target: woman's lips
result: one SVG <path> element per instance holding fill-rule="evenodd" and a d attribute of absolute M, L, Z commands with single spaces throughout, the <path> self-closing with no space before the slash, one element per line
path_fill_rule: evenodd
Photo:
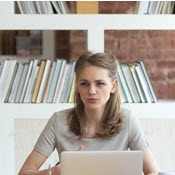
<path fill-rule="evenodd" d="M 88 101 L 90 103 L 96 103 L 97 99 L 93 98 L 89 98 Z"/>

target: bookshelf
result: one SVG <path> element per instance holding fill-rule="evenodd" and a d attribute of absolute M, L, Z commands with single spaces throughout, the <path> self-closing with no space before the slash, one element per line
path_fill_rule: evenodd
<path fill-rule="evenodd" d="M 51 31 L 56 30 L 87 30 L 87 49 L 98 52 L 104 52 L 104 30 L 132 30 L 141 29 L 155 30 L 159 29 L 164 30 L 175 30 L 175 24 L 171 22 L 175 20 L 173 15 L 124 15 L 77 15 L 73 14 L 63 15 L 20 15 L 14 14 L 14 1 L 9 1 L 5 2 L 1 1 L 0 4 L 0 30 L 47 30 Z M 2 103 L 0 106 L 1 111 L 0 118 L 0 125 L 1 129 L 0 136 L 2 145 L 0 151 L 0 165 L 2 174 L 10 175 L 14 175 L 15 169 L 15 165 L 14 161 L 15 155 L 15 132 L 14 127 L 15 123 L 15 119 L 22 118 L 24 119 L 29 118 L 43 118 L 48 119 L 53 112 L 73 107 L 73 104 L 8 104 Z M 138 118 L 143 119 L 175 119 L 175 100 L 161 101 L 157 103 L 144 103 L 124 104 L 129 108 L 133 110 Z"/>

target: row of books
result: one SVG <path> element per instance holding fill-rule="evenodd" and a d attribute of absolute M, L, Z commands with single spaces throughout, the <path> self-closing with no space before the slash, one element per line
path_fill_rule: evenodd
<path fill-rule="evenodd" d="M 8 59 L 0 64 L 0 103 L 65 103 L 70 103 L 74 102 L 73 95 L 74 97 L 75 77 L 74 70 L 75 62 L 69 63 L 65 60 L 58 59 L 57 61 L 45 60 L 37 61 L 39 60 L 31 60 L 28 64 L 24 64 L 15 60 L 8 60 Z M 134 65 L 120 64 L 118 61 L 118 83 L 119 91 L 122 103 L 150 103 L 157 102 L 157 99 L 147 71 L 143 61 L 137 60 Z"/>
<path fill-rule="evenodd" d="M 73 102 L 74 81 L 75 77 L 74 74 L 74 70 L 75 62 L 69 63 L 63 59 L 58 59 L 57 61 L 45 60 L 41 60 L 39 63 L 39 60 L 32 60 L 27 64 L 23 64 L 14 60 L 6 60 L 0 65 L 0 103 L 65 103 L 69 103 Z"/>
<path fill-rule="evenodd" d="M 56 14 L 54 13 L 59 14 L 65 14 L 70 13 L 70 11 L 68 7 L 66 2 L 64 1 L 17 1 L 17 5 L 19 9 L 19 12 L 22 14 Z"/>
<path fill-rule="evenodd" d="M 175 10 L 175 5 L 174 1 L 140 1 L 137 3 L 136 12 L 138 14 L 173 14 Z"/>
<path fill-rule="evenodd" d="M 152 103 L 157 102 L 157 98 L 152 85 L 147 71 L 144 62 L 141 60 L 137 60 L 133 65 L 121 64 L 118 61 L 118 81 L 119 91 L 122 103 Z"/>

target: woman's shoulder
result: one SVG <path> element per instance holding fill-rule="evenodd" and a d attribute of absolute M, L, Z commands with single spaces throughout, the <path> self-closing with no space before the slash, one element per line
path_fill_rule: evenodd
<path fill-rule="evenodd" d="M 67 119 L 67 118 L 72 110 L 74 108 L 70 108 L 68 109 L 67 109 L 55 112 L 54 115 L 54 116 L 56 120 L 63 119 Z"/>
<path fill-rule="evenodd" d="M 123 105 L 122 107 L 121 105 L 120 112 L 121 115 L 125 121 L 129 121 L 130 117 L 132 116 L 132 112 L 131 109 L 130 109 L 126 106 Z"/>

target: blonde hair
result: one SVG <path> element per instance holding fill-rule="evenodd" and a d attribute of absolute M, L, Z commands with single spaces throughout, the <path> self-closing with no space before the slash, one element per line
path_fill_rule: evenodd
<path fill-rule="evenodd" d="M 110 98 L 106 104 L 104 112 L 102 118 L 102 130 L 98 132 L 96 132 L 96 136 L 98 137 L 105 138 L 110 138 L 114 136 L 120 132 L 123 128 L 123 119 L 120 113 L 120 107 L 121 103 L 118 88 L 115 92 L 110 94 Z M 95 66 L 106 69 L 108 70 L 111 81 L 115 80 L 117 76 L 117 60 L 112 55 L 105 53 L 97 53 L 93 54 L 92 52 L 86 52 L 81 55 L 76 63 L 75 67 L 76 81 L 82 69 L 90 65 Z M 76 87 L 75 92 L 75 106 L 71 111 L 68 118 L 69 126 L 71 131 L 80 138 L 85 137 L 86 119 L 85 120 L 84 110 L 84 106 Z"/>

